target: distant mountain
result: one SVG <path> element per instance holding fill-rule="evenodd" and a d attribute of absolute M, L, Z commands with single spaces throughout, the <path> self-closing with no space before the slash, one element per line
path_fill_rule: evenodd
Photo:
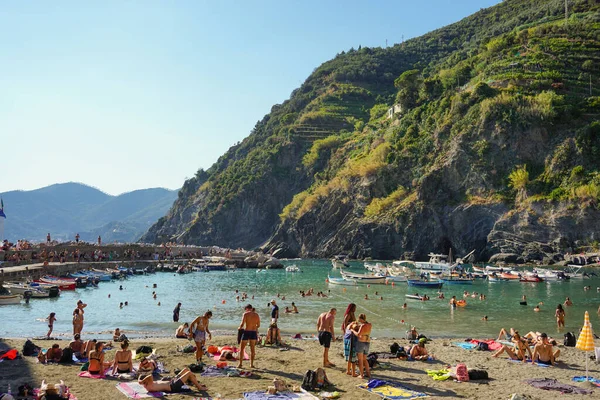
<path fill-rule="evenodd" d="M 45 240 L 48 231 L 54 240 L 73 240 L 76 233 L 80 234 L 81 240 L 95 241 L 100 234 L 105 242 L 116 241 L 135 241 L 154 223 L 167 212 L 176 198 L 178 191 L 161 188 L 142 189 L 115 196 L 110 195 L 92 187 L 78 183 L 63 183 L 29 191 L 11 191 L 0 194 L 4 201 L 7 218 L 5 222 L 5 237 L 11 240 L 22 238 L 33 240 Z"/>

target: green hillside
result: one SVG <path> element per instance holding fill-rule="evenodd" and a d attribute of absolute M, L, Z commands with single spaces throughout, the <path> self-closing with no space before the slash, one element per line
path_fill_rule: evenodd
<path fill-rule="evenodd" d="M 288 248 L 292 254 L 323 256 L 345 250 L 357 256 L 390 257 L 454 249 L 464 253 L 475 247 L 482 258 L 499 253 L 515 253 L 529 259 L 539 259 L 593 243 L 593 222 L 583 227 L 571 210 L 582 207 L 593 215 L 599 198 L 598 153 L 600 146 L 600 4 L 596 1 L 571 0 L 569 15 L 565 20 L 564 1 L 508 0 L 451 25 L 393 47 L 352 49 L 319 66 L 285 103 L 274 106 L 242 143 L 229 149 L 208 171 L 200 171 L 186 182 L 169 214 L 150 229 L 143 239 L 157 241 L 175 238 L 181 242 L 249 247 L 263 245 Z M 394 106 L 399 111 L 390 118 L 387 110 Z"/>

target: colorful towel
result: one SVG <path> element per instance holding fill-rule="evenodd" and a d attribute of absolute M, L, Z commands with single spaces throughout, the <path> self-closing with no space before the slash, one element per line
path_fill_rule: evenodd
<path fill-rule="evenodd" d="M 146 398 L 161 398 L 161 397 L 178 393 L 160 392 L 148 392 L 142 385 L 137 382 L 123 382 L 116 385 L 117 389 L 129 398 L 135 399 Z M 184 385 L 183 388 L 185 392 L 185 388 L 189 392 L 190 390 L 188 386 Z"/>
<path fill-rule="evenodd" d="M 466 342 L 453 342 L 452 344 L 455 346 L 460 347 L 463 349 L 467 350 L 471 350 L 477 347 L 477 345 L 472 343 Z"/>
<path fill-rule="evenodd" d="M 593 377 L 576 376 L 572 378 L 573 381 L 578 382 L 585 382 L 586 380 L 590 382 L 594 385 L 598 387 L 600 387 L 600 379 L 593 378 Z"/>
<path fill-rule="evenodd" d="M 304 391 L 296 393 L 292 392 L 278 392 L 277 394 L 271 395 L 264 391 L 246 392 L 243 393 L 244 399 L 249 400 L 317 400 L 319 398 L 303 390 Z"/>
<path fill-rule="evenodd" d="M 216 361 L 223 361 L 219 359 L 221 354 L 219 351 L 219 353 L 215 353 L 212 358 Z M 233 360 L 238 360 L 238 358 L 235 358 L 235 354 L 239 352 L 239 349 L 237 348 L 233 348 L 234 358 Z M 244 351 L 244 360 L 249 360 L 250 358 L 245 349 Z M 228 361 L 230 360 L 225 360 Z"/>
<path fill-rule="evenodd" d="M 447 369 L 442 369 L 440 370 L 426 370 L 426 373 L 434 379 L 434 380 L 439 381 L 446 380 L 452 377 L 450 373 L 451 371 Z"/>
<path fill-rule="evenodd" d="M 106 369 L 100 374 L 92 374 L 88 371 L 83 371 L 78 374 L 79 377 L 95 379 L 104 379 L 108 376 L 106 375 L 111 368 L 110 367 Z"/>
<path fill-rule="evenodd" d="M 394 382 L 379 380 L 370 380 L 369 382 L 358 385 L 357 387 L 375 394 L 385 399 L 395 400 L 410 399 L 421 397 L 427 397 L 428 395 L 424 393 L 415 391 L 401 384 Z"/>
<path fill-rule="evenodd" d="M 215 366 L 206 366 L 204 370 L 200 375 L 206 377 L 248 377 L 252 375 L 252 371 L 243 371 L 238 369 L 234 367 L 228 366 L 224 368 L 218 368 Z"/>
<path fill-rule="evenodd" d="M 590 394 L 593 392 L 573 385 L 564 384 L 559 382 L 555 379 L 545 378 L 536 378 L 525 380 L 525 382 L 534 387 L 545 390 L 549 390 L 558 391 L 564 394 L 566 393 L 579 394 Z"/>
<path fill-rule="evenodd" d="M 491 351 L 499 350 L 503 345 L 500 343 L 492 339 L 488 340 L 478 340 L 474 339 L 469 342 L 478 345 L 478 343 L 486 343 L 488 346 L 488 350 Z"/>
<path fill-rule="evenodd" d="M 550 367 L 552 366 L 548 364 L 540 363 L 537 362 L 533 364 L 539 367 L 543 367 L 545 368 Z M 511 362 L 523 364 L 522 360 L 512 359 L 507 360 L 510 362 Z M 531 361 L 532 360 L 528 359 L 525 364 L 530 365 L 531 365 Z"/>

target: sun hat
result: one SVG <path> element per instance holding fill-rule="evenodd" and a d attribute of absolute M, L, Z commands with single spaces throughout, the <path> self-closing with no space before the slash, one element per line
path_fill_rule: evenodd
<path fill-rule="evenodd" d="M 420 344 L 425 344 L 427 341 L 427 339 L 425 338 L 420 338 L 418 342 Z"/>

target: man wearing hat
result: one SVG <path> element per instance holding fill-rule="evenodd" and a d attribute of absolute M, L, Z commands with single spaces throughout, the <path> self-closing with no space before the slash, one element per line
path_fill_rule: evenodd
<path fill-rule="evenodd" d="M 271 323 L 273 324 L 277 324 L 277 322 L 279 315 L 279 308 L 277 304 L 275 299 L 272 299 L 270 303 L 272 305 L 271 312 Z"/>
<path fill-rule="evenodd" d="M 413 346 L 410 352 L 410 357 L 415 360 L 420 360 L 424 361 L 428 359 L 429 355 L 427 350 L 425 347 L 427 340 L 426 338 L 421 338 L 418 340 L 418 344 Z"/>

